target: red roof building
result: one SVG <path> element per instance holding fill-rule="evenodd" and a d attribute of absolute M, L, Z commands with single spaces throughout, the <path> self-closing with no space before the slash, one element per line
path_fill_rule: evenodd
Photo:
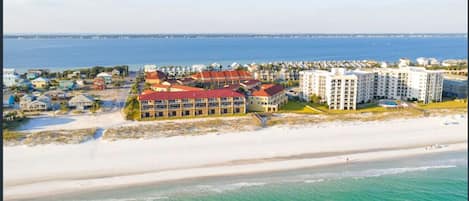
<path fill-rule="evenodd" d="M 154 71 L 156 72 L 146 72 L 145 75 L 145 82 L 152 84 L 158 84 L 166 80 L 167 78 L 166 74 L 164 72 L 158 71 Z"/>
<path fill-rule="evenodd" d="M 165 100 L 186 99 L 198 99 L 215 98 L 238 97 L 244 97 L 244 95 L 240 93 L 227 89 L 216 89 L 216 90 L 194 91 L 188 91 L 166 92 L 157 92 L 145 94 L 139 96 L 139 100 Z"/>
<path fill-rule="evenodd" d="M 288 98 L 286 95 L 285 89 L 281 85 L 277 84 L 262 84 L 259 90 L 253 89 L 251 94 L 248 98 L 247 103 L 247 109 L 251 111 L 270 112 L 275 112 L 279 110 L 281 106 L 282 106 L 288 102 Z"/>
<path fill-rule="evenodd" d="M 253 92 L 252 95 L 253 96 L 273 96 L 277 94 L 277 93 L 284 92 L 284 89 L 282 85 L 276 84 L 263 84 L 260 89 Z"/>
<path fill-rule="evenodd" d="M 246 112 L 246 100 L 243 94 L 227 89 L 216 89 L 218 90 L 190 91 L 164 92 L 157 92 L 141 94 L 138 98 L 140 105 L 140 109 L 141 119 L 147 120 L 154 119 L 160 119 L 176 117 L 183 117 L 204 116 L 219 115 L 223 116 L 226 115 L 241 114 Z"/>

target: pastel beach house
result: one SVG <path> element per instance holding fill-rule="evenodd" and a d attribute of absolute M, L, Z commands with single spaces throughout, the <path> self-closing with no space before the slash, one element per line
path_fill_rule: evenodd
<path fill-rule="evenodd" d="M 48 87 L 50 82 L 47 78 L 44 78 L 41 77 L 37 78 L 31 81 L 31 82 L 33 86 L 33 88 L 38 89 L 44 89 Z"/>

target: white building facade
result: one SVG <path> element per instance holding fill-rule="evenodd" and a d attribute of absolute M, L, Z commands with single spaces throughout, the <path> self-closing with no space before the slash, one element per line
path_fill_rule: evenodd
<path fill-rule="evenodd" d="M 300 72 L 300 96 L 302 100 L 310 101 L 310 96 L 315 95 L 320 96 L 323 102 L 327 102 L 329 109 L 347 110 L 356 109 L 356 104 L 366 103 L 376 99 L 387 99 L 416 100 L 421 101 L 426 104 L 432 102 L 438 102 L 442 100 L 443 86 L 443 72 L 428 70 L 422 67 L 402 67 L 400 68 L 378 68 L 371 71 L 360 71 L 362 70 L 347 71 L 342 68 L 332 68 L 331 72 L 322 70 L 310 70 Z"/>

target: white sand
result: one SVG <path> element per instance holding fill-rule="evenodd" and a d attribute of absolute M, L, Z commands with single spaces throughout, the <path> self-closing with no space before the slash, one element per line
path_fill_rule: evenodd
<path fill-rule="evenodd" d="M 352 163 L 370 160 L 454 150 L 465 150 L 467 146 L 467 116 L 453 115 L 454 116 L 424 118 L 407 120 L 395 120 L 383 122 L 350 122 L 344 123 L 334 122 L 297 128 L 281 127 L 269 128 L 253 132 L 233 133 L 222 135 L 209 135 L 185 137 L 177 137 L 148 140 L 125 140 L 110 142 L 100 140 L 77 145 L 47 145 L 32 147 L 21 146 L 17 147 L 4 147 L 4 199 L 27 198 L 54 194 L 141 184 L 171 180 L 207 176 L 281 170 L 331 164 L 344 163 L 347 156 Z M 448 147 L 432 150 L 425 150 L 424 146 L 436 143 L 449 145 Z M 302 154 L 311 154 L 304 158 L 293 157 Z M 325 156 L 326 152 L 344 152 Z M 372 150 L 385 148 L 390 150 Z M 278 160 L 261 160 L 274 158 Z"/>

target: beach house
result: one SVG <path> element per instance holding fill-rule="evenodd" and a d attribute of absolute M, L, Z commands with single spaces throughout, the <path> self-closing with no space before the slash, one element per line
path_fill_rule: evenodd
<path fill-rule="evenodd" d="M 15 69 L 11 69 L 5 68 L 3 70 L 3 85 L 7 87 L 15 86 L 16 85 L 19 78 L 19 77 L 16 72 Z"/>
<path fill-rule="evenodd" d="M 93 89 L 98 90 L 102 90 L 106 89 L 105 79 L 102 77 L 98 77 L 94 79 L 93 82 Z"/>
<path fill-rule="evenodd" d="M 74 80 L 60 80 L 59 83 L 59 89 L 64 90 L 71 90 L 75 89 L 75 87 L 76 85 Z"/>
<path fill-rule="evenodd" d="M 224 115 L 241 114 L 246 112 L 245 101 L 245 97 L 243 94 L 227 89 L 215 89 L 217 90 L 195 91 L 163 92 L 156 92 L 143 94 L 139 96 L 141 119 L 145 120 L 172 117 L 186 117 L 203 116 Z"/>
<path fill-rule="evenodd" d="M 43 95 L 36 98 L 27 94 L 20 98 L 20 109 L 23 111 L 45 111 L 50 109 L 51 107 L 51 98 L 47 96 Z"/>
<path fill-rule="evenodd" d="M 74 108 L 78 110 L 85 110 L 91 108 L 95 101 L 95 99 L 91 96 L 84 94 L 80 94 L 76 96 L 75 96 L 69 100 L 68 105 L 69 107 Z"/>
<path fill-rule="evenodd" d="M 38 89 L 44 89 L 48 87 L 50 83 L 49 79 L 41 77 L 37 78 L 31 81 L 31 82 L 33 86 L 33 88 Z"/>
<path fill-rule="evenodd" d="M 279 110 L 284 104 L 288 103 L 288 98 L 285 90 L 281 85 L 277 84 L 262 84 L 259 90 L 254 90 L 248 97 L 247 104 L 247 108 L 249 111 L 266 112 L 275 112 Z"/>
<path fill-rule="evenodd" d="M 96 77 L 97 78 L 103 78 L 106 85 L 107 84 L 111 84 L 112 82 L 112 76 L 109 74 L 105 72 L 103 72 L 99 73 Z"/>

